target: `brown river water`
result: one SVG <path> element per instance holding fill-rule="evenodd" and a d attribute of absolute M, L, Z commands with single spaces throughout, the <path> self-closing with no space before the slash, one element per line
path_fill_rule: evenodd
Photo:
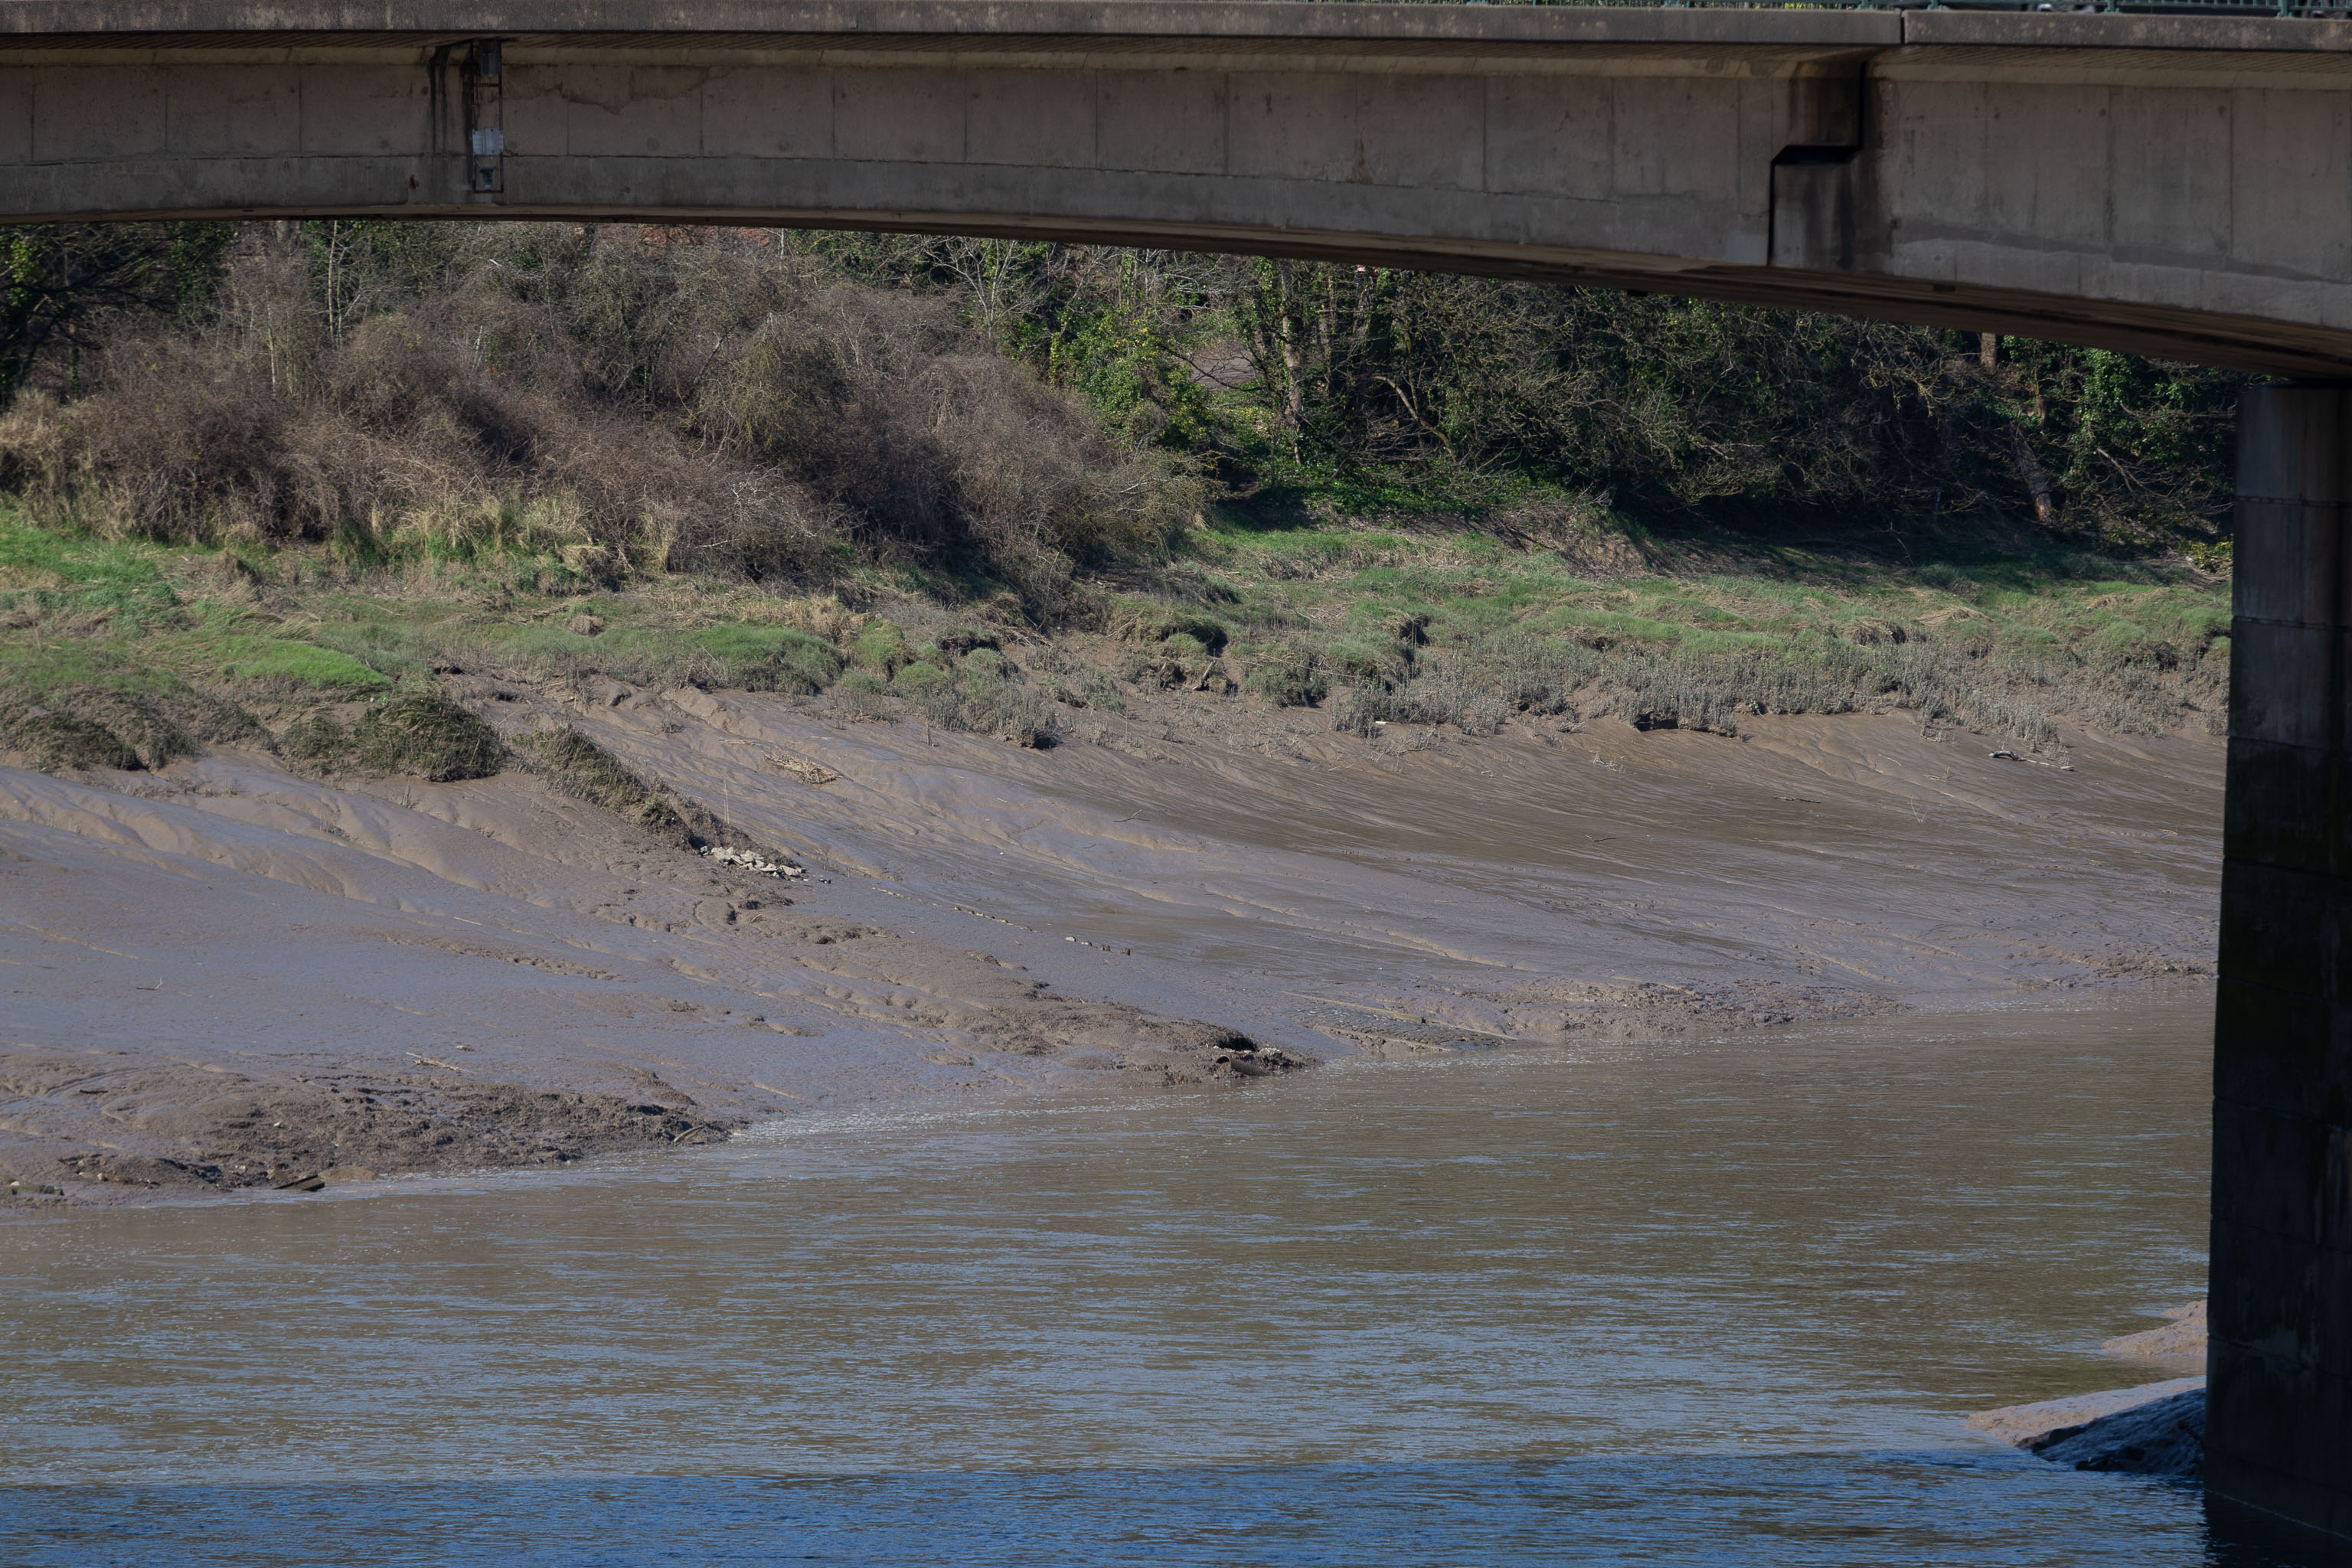
<path fill-rule="evenodd" d="M 902 725 L 843 724 L 773 698 L 598 690 L 566 699 L 490 693 L 521 724 L 569 721 L 811 868 L 789 889 L 730 876 L 518 773 L 460 784 L 314 781 L 228 752 L 112 783 L 0 773 L 0 1164 L 66 1191 L 11 1205 L 0 1233 L 0 1568 L 210 1563 L 1803 1564 L 2182 1564 L 2221 1560 L 2193 1489 L 2059 1468 L 1969 1433 L 1968 1412 L 2171 1376 L 2098 1352 L 2200 1292 L 2220 749 L 2209 741 L 2081 742 L 2062 771 L 1889 718 L 1761 722 L 1748 739 L 1591 731 L 1344 746 L 1315 715 L 1200 725 L 1181 709 L 1041 754 Z M 481 1175 L 485 1144 L 435 1156 L 433 1106 L 505 1086 L 659 1102 L 740 1130 L 726 1142 Z M 1206 1082 L 1214 1025 L 1324 1064 L 1286 1077 Z M 239 1175 L 333 1168 L 319 1194 L 141 1184 L 166 1158 Z"/>
<path fill-rule="evenodd" d="M 1968 1411 L 2168 1375 L 2104 1358 L 2097 1344 L 2202 1291 L 2210 993 L 2191 985 L 2049 1006 L 1859 1022 L 1767 1037 L 1352 1060 L 1246 1089 L 1097 1093 L 944 1109 L 846 1110 L 771 1122 L 691 1157 L 607 1161 L 559 1173 L 386 1182 L 322 1194 L 67 1215 L 1 1227 L 0 1562 L 14 1565 L 190 1563 L 2189 1563 L 2217 1560 L 2194 1492 L 2137 1478 L 2061 1470 L 1969 1435 Z"/>

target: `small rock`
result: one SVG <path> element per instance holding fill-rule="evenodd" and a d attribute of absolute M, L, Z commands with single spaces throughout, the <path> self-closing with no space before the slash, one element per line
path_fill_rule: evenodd
<path fill-rule="evenodd" d="M 2082 1470 L 2120 1472 L 2188 1479 L 2197 1477 L 2202 1469 L 2206 1394 L 2200 1387 L 2095 1420 L 2071 1433 L 2059 1434 L 2030 1448 L 2038 1458 Z"/>

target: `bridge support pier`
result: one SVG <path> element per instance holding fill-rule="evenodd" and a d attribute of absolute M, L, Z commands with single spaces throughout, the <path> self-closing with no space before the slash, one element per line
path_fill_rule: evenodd
<path fill-rule="evenodd" d="M 2241 405 L 2231 719 L 2215 1076 L 2207 1483 L 2209 1498 L 2233 1523 L 2287 1532 L 2330 1552 L 2352 1548 L 2352 766 L 2347 766 L 2347 661 L 2351 653 L 2352 385 L 2296 384 L 2247 388 Z"/>

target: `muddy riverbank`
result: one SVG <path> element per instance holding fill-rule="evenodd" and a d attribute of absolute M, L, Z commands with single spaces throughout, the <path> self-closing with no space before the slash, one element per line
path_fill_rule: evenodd
<path fill-rule="evenodd" d="M 506 688 L 465 693 L 511 734 L 562 722 L 806 869 L 796 880 L 720 863 L 518 771 L 460 784 L 299 778 L 266 756 L 223 748 L 152 773 L 0 774 L 0 1168 L 31 1204 L 114 1202 L 403 1172 L 563 1163 L 611 1149 L 714 1142 L 752 1121 L 864 1103 L 949 1103 L 1100 1083 L 1240 1082 L 1355 1054 L 1407 1056 L 1509 1044 L 1730 1035 L 2210 973 L 2221 777 L 2219 742 L 2080 742 L 2063 773 L 1891 716 L 1756 721 L 1739 739 L 1597 722 L 1580 734 L 1513 728 L 1481 742 L 1336 744 L 1282 712 L 1219 727 L 1143 712 L 1101 739 L 1033 752 L 909 723 L 855 722 L 780 697 L 604 686 L 559 693 Z"/>

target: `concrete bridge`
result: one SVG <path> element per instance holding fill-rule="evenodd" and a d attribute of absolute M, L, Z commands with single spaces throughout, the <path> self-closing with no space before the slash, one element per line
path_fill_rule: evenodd
<path fill-rule="evenodd" d="M 1343 5 L 1109 0 L 14 0 L 0 8 L 0 219 L 209 216 L 611 216 L 1054 237 L 1528 275 L 2057 338 L 2282 374 L 2334 375 L 2352 353 L 2352 23 L 1974 13 Z"/>
<path fill-rule="evenodd" d="M 613 217 L 1049 237 L 1508 274 L 1847 312 L 2114 347 L 2301 379 L 2246 395 L 2215 1118 L 2210 1493 L 2342 1544 L 2352 1543 L 2352 787 L 2347 773 L 2352 385 L 2352 25 L 2324 21 L 1906 11 L 1633 10 L 1118 0 L 14 0 L 0 8 L 0 221 L 205 216 Z"/>

